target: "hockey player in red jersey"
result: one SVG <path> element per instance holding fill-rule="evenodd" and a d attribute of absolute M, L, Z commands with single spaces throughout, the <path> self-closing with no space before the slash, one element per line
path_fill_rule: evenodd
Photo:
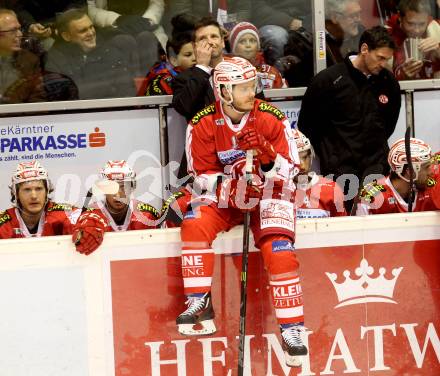
<path fill-rule="evenodd" d="M 437 152 L 432 158 L 432 175 L 429 180 L 429 184 L 428 185 L 432 190 L 431 194 L 433 202 L 436 208 L 440 210 L 440 152 Z"/>
<path fill-rule="evenodd" d="M 299 154 L 300 162 L 300 173 L 294 177 L 296 188 L 294 199 L 297 219 L 343 216 L 347 215 L 344 205 L 344 196 L 342 191 L 338 184 L 315 173 L 311 168 L 314 156 L 314 151 L 309 139 L 303 133 L 298 130 L 294 129 L 293 132 Z"/>
<path fill-rule="evenodd" d="M 388 157 L 388 161 L 392 171 L 390 176 L 366 185 L 360 193 L 360 197 L 361 201 L 357 209 L 357 215 L 396 213 L 403 213 L 408 212 L 408 201 L 411 193 L 410 180 L 410 175 L 405 147 L 405 139 L 400 139 L 391 146 Z M 411 159 L 415 176 L 413 177 L 414 187 L 414 197 L 412 207 L 414 212 L 427 211 L 440 209 L 435 203 L 439 198 L 439 190 L 435 188 L 440 184 L 439 175 L 434 173 L 432 163 L 432 155 L 430 146 L 420 139 L 410 138 L 410 145 Z"/>
<path fill-rule="evenodd" d="M 14 206 L 0 213 L 0 239 L 19 238 L 35 237 L 59 235 L 72 234 L 72 223 L 74 223 L 80 214 L 80 210 L 75 208 L 68 204 L 62 204 L 56 203 L 50 200 L 50 194 L 53 190 L 51 182 L 45 169 L 38 161 L 27 162 L 19 163 L 12 177 L 11 186 L 11 201 Z"/>
<path fill-rule="evenodd" d="M 134 199 L 132 195 L 136 187 L 136 174 L 124 159 L 119 161 L 108 161 L 101 171 L 100 176 L 103 179 L 116 181 L 120 187 L 118 193 L 114 195 L 105 195 L 105 201 L 98 200 L 86 211 L 80 216 L 74 228 L 72 239 L 78 252 L 88 255 L 98 248 L 103 240 L 104 232 L 113 232 L 157 228 L 159 215 L 156 209 L 152 206 Z"/>
<path fill-rule="evenodd" d="M 181 226 L 183 282 L 188 308 L 176 318 L 179 332 L 185 335 L 207 335 L 215 332 L 214 313 L 211 297 L 211 287 L 215 255 L 211 246 L 218 233 L 243 222 L 243 211 L 251 211 L 251 225 L 256 246 L 260 249 L 269 277 L 276 317 L 280 327 L 283 347 L 286 355 L 286 363 L 291 366 L 300 364 L 302 355 L 308 354 L 301 337 L 304 330 L 303 300 L 298 271 L 298 263 L 294 251 L 295 225 L 294 207 L 290 200 L 294 189 L 293 176 L 298 170 L 298 155 L 289 123 L 282 112 L 268 103 L 255 99 L 257 71 L 246 59 L 235 57 L 217 65 L 214 71 L 213 81 L 220 100 L 200 111 L 192 118 L 187 129 L 186 151 L 189 171 L 194 177 L 193 189 L 200 194 L 191 201 L 191 211 L 187 212 Z M 246 150 L 254 150 L 252 183 L 247 185 L 244 176 Z M 197 330 L 195 324 L 201 324 L 203 329 Z"/>

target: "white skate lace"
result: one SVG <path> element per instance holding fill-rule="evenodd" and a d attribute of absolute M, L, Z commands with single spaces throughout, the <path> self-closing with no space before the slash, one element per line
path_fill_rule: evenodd
<path fill-rule="evenodd" d="M 188 297 L 187 301 L 184 303 L 189 306 L 188 307 L 182 314 L 183 315 L 192 315 L 200 311 L 204 308 L 205 303 L 205 299 L 202 297 L 203 298 L 197 297 Z"/>
<path fill-rule="evenodd" d="M 303 342 L 301 338 L 301 333 L 303 329 L 303 327 L 301 326 L 295 325 L 283 331 L 282 334 L 284 340 L 288 345 L 290 347 L 299 347 L 303 346 Z"/>

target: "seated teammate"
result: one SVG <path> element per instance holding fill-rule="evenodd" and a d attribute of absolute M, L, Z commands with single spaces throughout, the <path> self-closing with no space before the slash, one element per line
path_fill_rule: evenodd
<path fill-rule="evenodd" d="M 74 228 L 72 239 L 78 252 L 88 255 L 99 247 L 103 240 L 104 232 L 137 230 L 146 229 L 157 228 L 159 214 L 157 210 L 152 206 L 134 199 L 133 194 L 136 187 L 136 174 L 125 160 L 119 161 L 108 161 L 103 168 L 100 174 L 100 178 L 116 181 L 119 185 L 119 191 L 114 195 L 106 195 L 104 201 L 97 200 L 88 210 L 81 214 Z"/>
<path fill-rule="evenodd" d="M 80 214 L 80 210 L 68 204 L 62 204 L 56 203 L 50 200 L 50 195 L 53 190 L 52 184 L 44 167 L 37 161 L 19 163 L 12 177 L 11 188 L 11 201 L 14 206 L 4 211 L 0 212 L 0 239 L 21 238 L 73 234 L 73 224 Z"/>
<path fill-rule="evenodd" d="M 344 196 L 342 191 L 338 184 L 322 176 L 316 174 L 311 168 L 314 156 L 314 151 L 309 139 L 303 133 L 298 130 L 294 129 L 293 132 L 299 154 L 300 162 L 300 173 L 293 178 L 296 185 L 296 189 L 294 197 L 297 219 L 330 217 L 347 215 L 344 205 Z"/>
<path fill-rule="evenodd" d="M 360 203 L 357 209 L 356 215 L 396 213 L 403 213 L 408 212 L 408 204 L 411 195 L 410 174 L 405 148 L 405 142 L 403 138 L 394 143 L 390 149 L 388 157 L 388 161 L 392 171 L 390 175 L 380 180 L 367 184 L 360 193 Z M 416 212 L 440 209 L 440 189 L 438 188 L 440 180 L 440 175 L 433 170 L 431 147 L 423 141 L 415 138 L 411 138 L 410 143 L 411 159 L 414 171 L 413 183 L 414 182 L 412 206 L 412 211 Z"/>

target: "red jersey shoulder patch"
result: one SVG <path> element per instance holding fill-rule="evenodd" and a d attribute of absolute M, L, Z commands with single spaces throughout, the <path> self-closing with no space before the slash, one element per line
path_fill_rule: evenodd
<path fill-rule="evenodd" d="M 0 226 L 1 226 L 6 223 L 12 220 L 12 217 L 5 211 L 0 211 Z"/>
<path fill-rule="evenodd" d="M 371 203 L 374 201 L 374 197 L 378 195 L 380 192 L 384 192 L 386 191 L 386 187 L 384 185 L 380 184 L 375 180 L 373 182 L 366 184 L 363 188 L 360 193 L 360 198 L 365 201 L 369 203 Z"/>
<path fill-rule="evenodd" d="M 144 203 L 138 203 L 136 208 L 137 208 L 138 211 L 143 212 L 147 212 L 153 214 L 153 215 L 155 218 L 159 218 L 160 217 L 160 213 L 152 206 L 148 204 Z"/>
<path fill-rule="evenodd" d="M 203 118 L 211 114 L 214 114 L 216 111 L 215 105 L 214 104 L 210 104 L 212 105 L 209 105 L 203 109 L 197 112 L 191 120 L 191 124 L 194 125 L 198 124 L 202 118 Z"/>
<path fill-rule="evenodd" d="M 285 114 L 280 110 L 276 107 L 266 102 L 260 102 L 257 108 L 258 108 L 259 111 L 268 113 L 272 115 L 278 119 L 278 120 L 282 120 L 285 118 Z"/>
<path fill-rule="evenodd" d="M 52 205 L 47 208 L 47 212 L 58 211 L 71 211 L 73 210 L 73 206 L 69 204 L 63 203 L 53 203 Z"/>

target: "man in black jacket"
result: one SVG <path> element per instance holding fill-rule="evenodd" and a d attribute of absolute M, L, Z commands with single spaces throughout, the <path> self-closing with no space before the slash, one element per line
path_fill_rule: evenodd
<path fill-rule="evenodd" d="M 72 78 L 78 87 L 80 99 L 112 98 L 134 96 L 135 92 L 133 73 L 130 69 L 127 57 L 109 42 L 100 41 L 90 18 L 83 10 L 73 9 L 64 13 L 57 18 L 57 27 L 60 37 L 54 44 L 50 50 L 48 56 L 47 68 L 52 71 L 64 74 Z"/>
<path fill-rule="evenodd" d="M 385 28 L 379 26 L 365 31 L 360 38 L 358 54 L 347 57 L 344 61 L 324 70 L 314 77 L 303 98 L 299 119 L 298 127 L 311 141 L 320 160 L 321 171 L 322 175 L 334 174 L 335 180 L 342 175 L 349 174 L 358 179 L 351 194 L 353 198 L 359 185 L 368 175 L 375 174 L 387 175 L 389 169 L 387 161 L 388 148 L 388 139 L 394 131 L 398 118 L 401 100 L 399 84 L 390 71 L 386 69 L 387 62 L 393 55 L 394 43 Z M 350 187 L 344 182 L 346 195 Z M 349 212 L 351 203 L 347 202 L 347 209 Z"/>
<path fill-rule="evenodd" d="M 213 18 L 207 17 L 196 23 L 193 36 L 194 50 L 196 57 L 196 66 L 186 70 L 178 75 L 174 81 L 174 86 L 173 105 L 177 112 L 184 116 L 188 122 L 197 112 L 215 101 L 214 92 L 212 86 L 211 73 L 215 66 L 223 60 L 223 49 L 225 46 L 224 41 L 219 24 Z"/>

